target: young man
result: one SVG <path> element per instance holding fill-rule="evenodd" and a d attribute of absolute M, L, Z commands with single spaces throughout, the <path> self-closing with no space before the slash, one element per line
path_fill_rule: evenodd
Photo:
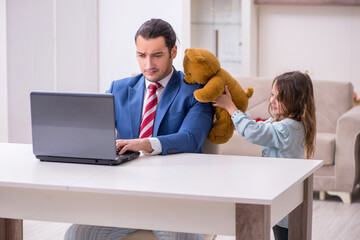
<path fill-rule="evenodd" d="M 170 24 L 160 19 L 151 19 L 143 24 L 136 33 L 135 40 L 137 51 L 137 57 L 142 74 L 137 76 L 114 81 L 108 91 L 114 95 L 117 136 L 117 141 L 116 145 L 121 154 L 128 150 L 137 151 L 142 151 L 146 154 L 154 155 L 159 154 L 163 155 L 184 152 L 197 153 L 201 152 L 204 141 L 212 126 L 214 112 L 210 103 L 200 103 L 194 98 L 193 93 L 201 85 L 189 85 L 184 82 L 184 74 L 172 67 L 173 59 L 177 56 L 176 35 Z M 66 240 L 75 239 L 120 239 L 138 230 L 136 229 L 129 229 L 76 225 L 72 225 L 68 230 L 65 237 Z M 159 231 L 153 231 L 156 237 L 163 240 L 176 239 L 204 239 L 204 235 L 198 234 L 175 233 Z M 155 89 L 150 85 L 156 85 Z"/>

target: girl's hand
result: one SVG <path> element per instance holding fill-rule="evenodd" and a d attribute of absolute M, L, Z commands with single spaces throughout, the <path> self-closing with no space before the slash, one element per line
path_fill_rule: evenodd
<path fill-rule="evenodd" d="M 224 109 L 228 111 L 230 115 L 232 115 L 238 110 L 232 100 L 231 95 L 228 89 L 228 87 L 226 84 L 225 89 L 225 94 L 220 95 L 216 100 L 212 102 L 212 105 L 215 107 L 219 107 Z"/>

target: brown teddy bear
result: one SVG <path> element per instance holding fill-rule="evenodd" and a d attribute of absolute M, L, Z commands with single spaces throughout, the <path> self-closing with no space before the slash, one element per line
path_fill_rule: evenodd
<path fill-rule="evenodd" d="M 211 102 L 217 99 L 224 91 L 225 86 L 227 85 L 232 97 L 232 99 L 238 109 L 244 112 L 246 111 L 248 104 L 248 99 L 253 95 L 253 88 L 249 87 L 246 93 L 242 88 L 238 82 L 225 70 L 221 68 L 218 60 L 214 54 L 207 50 L 199 48 L 191 48 L 185 50 L 185 55 L 183 63 L 185 78 L 185 82 L 192 84 L 201 84 L 205 86 L 201 89 L 194 91 L 195 98 L 200 102 Z M 214 124 L 207 138 L 213 143 L 218 144 L 226 143 L 232 136 L 234 131 L 234 126 L 232 122 L 231 117 L 225 109 L 215 107 L 215 113 Z"/>

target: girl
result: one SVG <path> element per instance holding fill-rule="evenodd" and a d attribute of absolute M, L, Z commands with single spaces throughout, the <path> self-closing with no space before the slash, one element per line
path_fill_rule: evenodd
<path fill-rule="evenodd" d="M 273 80 L 268 110 L 271 116 L 266 122 L 257 122 L 251 119 L 250 115 L 242 112 L 238 110 L 232 100 L 227 86 L 225 86 L 225 93 L 213 102 L 213 106 L 226 109 L 230 114 L 236 130 L 250 142 L 264 146 L 262 153 L 262 157 L 295 158 L 303 158 L 304 153 L 306 159 L 312 158 L 314 151 L 314 145 L 316 129 L 315 108 L 312 81 L 308 75 L 297 71 L 284 73 Z M 273 229 L 276 240 L 288 239 L 288 217 L 284 217 Z"/>

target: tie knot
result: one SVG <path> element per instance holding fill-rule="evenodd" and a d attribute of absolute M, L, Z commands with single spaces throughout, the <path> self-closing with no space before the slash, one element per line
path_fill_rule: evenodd
<path fill-rule="evenodd" d="M 160 83 L 156 82 L 155 83 L 151 83 L 149 87 L 150 91 L 152 92 L 156 92 L 156 90 L 162 86 Z"/>

